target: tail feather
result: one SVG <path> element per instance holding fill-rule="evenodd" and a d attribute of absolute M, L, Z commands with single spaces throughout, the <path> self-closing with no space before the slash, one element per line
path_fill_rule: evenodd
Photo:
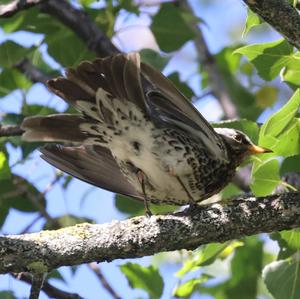
<path fill-rule="evenodd" d="M 88 137 L 80 128 L 80 126 L 88 121 L 81 116 L 70 114 L 53 114 L 55 115 L 43 116 L 39 116 L 29 117 L 24 120 L 21 127 L 25 132 L 22 137 L 24 140 L 31 141 L 41 141 L 50 142 L 54 141 L 77 142 L 82 142 Z"/>

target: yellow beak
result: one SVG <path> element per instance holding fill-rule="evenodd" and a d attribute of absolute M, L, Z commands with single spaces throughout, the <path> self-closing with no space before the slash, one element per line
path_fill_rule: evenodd
<path fill-rule="evenodd" d="M 268 153 L 272 153 L 273 151 L 269 149 L 264 148 L 256 145 L 251 145 L 249 148 L 249 152 L 252 154 L 257 154 Z"/>

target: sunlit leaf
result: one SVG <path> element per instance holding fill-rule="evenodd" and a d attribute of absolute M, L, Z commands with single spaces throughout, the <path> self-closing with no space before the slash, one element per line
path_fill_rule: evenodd
<path fill-rule="evenodd" d="M 214 243 L 206 245 L 201 249 L 197 252 L 195 254 L 192 258 L 188 259 L 185 261 L 183 266 L 176 274 L 177 276 L 182 277 L 189 272 L 197 270 L 201 266 L 209 265 L 210 264 L 214 262 L 217 257 L 221 254 L 230 243 L 231 242 L 227 242 L 223 244 L 218 243 Z"/>
<path fill-rule="evenodd" d="M 253 193 L 257 196 L 265 196 L 271 193 L 275 188 L 281 181 L 279 175 L 279 164 L 278 160 L 274 159 L 270 160 L 268 160 L 264 161 L 257 166 L 253 168 L 252 175 L 253 182 L 252 182 L 250 186 Z"/>
<path fill-rule="evenodd" d="M 259 144 L 264 147 L 272 149 L 277 155 L 288 156 L 296 155 L 300 153 L 300 123 L 299 119 L 295 117 L 299 109 L 300 103 L 300 93 L 298 89 L 289 101 L 277 112 L 270 117 L 267 121 L 261 128 L 259 138 Z"/>
<path fill-rule="evenodd" d="M 277 41 L 272 42 L 249 45 L 238 49 L 235 52 L 246 56 L 250 62 L 254 64 L 260 77 L 268 81 L 273 80 L 279 73 L 288 63 L 292 63 L 295 59 L 291 54 L 293 53 L 293 47 L 286 41 L 281 39 Z"/>
<path fill-rule="evenodd" d="M 292 258 L 285 260 L 275 261 L 267 265 L 263 270 L 263 278 L 266 285 L 269 291 L 274 297 L 276 299 L 298 299 L 300 292 L 300 267 L 299 254 L 296 254 L 294 258 Z"/>
<path fill-rule="evenodd" d="M 173 295 L 174 296 L 182 298 L 187 298 L 194 292 L 197 287 L 198 286 L 208 281 L 212 276 L 206 274 L 202 274 L 199 278 L 192 279 L 180 285 L 174 290 Z"/>
<path fill-rule="evenodd" d="M 253 10 L 248 9 L 247 12 L 247 16 L 245 25 L 244 30 L 242 34 L 243 36 L 247 35 L 252 28 L 259 25 L 263 22 L 258 15 L 253 12 L 251 11 Z"/>
<path fill-rule="evenodd" d="M 10 168 L 8 162 L 7 156 L 5 152 L 4 151 L 0 151 L 0 181 L 2 180 L 9 179 L 11 176 Z"/>
<path fill-rule="evenodd" d="M 298 250 L 300 249 L 300 229 L 295 229 L 291 230 L 285 231 L 280 232 L 281 238 L 286 241 L 287 244 L 290 248 Z"/>

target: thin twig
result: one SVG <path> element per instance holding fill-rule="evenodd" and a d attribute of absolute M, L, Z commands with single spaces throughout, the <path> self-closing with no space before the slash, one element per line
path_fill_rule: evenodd
<path fill-rule="evenodd" d="M 36 274 L 32 274 L 32 282 L 31 286 L 29 299 L 38 299 L 40 294 L 41 289 L 42 289 L 46 273 L 34 273 Z"/>
<path fill-rule="evenodd" d="M 19 135 L 22 135 L 24 132 L 19 125 L 1 125 L 0 123 L 0 137 L 21 136 Z"/>
<path fill-rule="evenodd" d="M 121 299 L 121 298 L 112 287 L 109 283 L 101 270 L 99 266 L 98 266 L 94 263 L 89 263 L 88 266 L 93 272 L 97 277 L 102 285 L 112 297 L 112 298 L 117 299 Z"/>
<path fill-rule="evenodd" d="M 195 44 L 197 51 L 199 60 L 202 67 L 207 72 L 209 84 L 215 97 L 219 100 L 221 106 L 222 106 L 225 116 L 230 119 L 238 117 L 238 113 L 235 106 L 231 101 L 231 97 L 224 83 L 224 79 L 221 74 L 215 61 L 209 50 L 204 37 L 201 29 L 199 26 L 196 18 L 191 18 L 190 25 L 192 29 L 195 33 Z M 190 5 L 187 0 L 183 0 L 178 3 L 193 15 L 193 11 Z"/>
<path fill-rule="evenodd" d="M 66 292 L 57 288 L 53 286 L 47 281 L 45 281 L 42 287 L 42 291 L 46 293 L 49 297 L 49 298 L 64 299 L 83 299 L 82 297 L 77 294 Z M 21 272 L 23 273 L 16 274 L 12 274 L 13 277 L 17 279 L 25 282 L 29 284 L 31 284 L 31 276 L 29 273 Z"/>
<path fill-rule="evenodd" d="M 43 72 L 35 66 L 29 61 L 27 59 L 23 59 L 22 61 L 18 63 L 15 67 L 18 69 L 28 77 L 32 82 L 37 83 L 39 82 L 45 84 L 46 86 L 46 82 L 51 79 L 53 78 L 53 77 Z"/>
<path fill-rule="evenodd" d="M 89 49 L 97 54 L 101 57 L 104 57 L 109 55 L 116 54 L 120 52 L 113 44 L 109 38 L 103 33 L 94 21 L 83 10 L 77 9 L 68 2 L 63 0 L 48 0 L 48 1 L 41 3 L 41 11 L 50 15 L 57 19 L 65 25 L 73 30 L 86 44 Z"/>

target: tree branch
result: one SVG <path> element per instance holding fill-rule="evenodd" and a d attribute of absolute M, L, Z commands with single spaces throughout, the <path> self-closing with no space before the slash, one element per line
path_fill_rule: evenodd
<path fill-rule="evenodd" d="M 31 63 L 31 62 L 26 59 L 23 59 L 22 61 L 18 63 L 15 67 L 20 71 L 27 76 L 28 79 L 35 83 L 42 83 L 46 85 L 46 82 L 49 80 L 53 78 L 53 77 L 45 73 L 32 64 Z"/>
<path fill-rule="evenodd" d="M 109 55 L 116 54 L 120 52 L 113 44 L 107 36 L 102 32 L 94 21 L 83 11 L 75 8 L 69 3 L 65 1 L 61 0 L 49 0 L 41 3 L 41 11 L 50 15 L 56 18 L 65 25 L 70 28 L 86 43 L 88 48 L 92 51 L 99 55 L 100 57 L 104 57 Z"/>
<path fill-rule="evenodd" d="M 15 0 L 7 4 L 4 4 L 0 5 L 0 17 L 10 17 L 22 10 L 27 9 L 31 7 L 40 3 L 46 0 Z"/>
<path fill-rule="evenodd" d="M 1 125 L 0 123 L 0 138 L 3 137 L 15 136 L 19 136 L 23 134 L 25 132 L 19 127 L 21 126 L 15 125 Z"/>
<path fill-rule="evenodd" d="M 222 242 L 264 232 L 279 231 L 285 229 L 289 229 L 300 226 L 300 193 L 285 193 L 261 198 L 239 198 L 229 201 L 225 204 L 216 204 L 205 206 L 199 206 L 189 213 L 187 211 L 166 215 L 160 215 L 149 217 L 142 216 L 122 221 L 115 221 L 102 225 L 82 224 L 57 230 L 14 236 L 10 235 L 0 237 L 0 273 L 15 272 L 48 272 L 58 267 L 93 262 L 111 261 L 120 258 L 133 258 L 151 255 L 159 252 L 183 249 L 192 250 L 203 244 L 214 242 Z"/>
<path fill-rule="evenodd" d="M 273 27 L 281 34 L 294 46 L 300 51 L 300 18 L 299 13 L 293 6 L 289 4 L 289 1 L 283 0 L 243 0 L 243 2 L 247 4 L 251 10 L 259 15 L 262 19 L 268 23 Z"/>

